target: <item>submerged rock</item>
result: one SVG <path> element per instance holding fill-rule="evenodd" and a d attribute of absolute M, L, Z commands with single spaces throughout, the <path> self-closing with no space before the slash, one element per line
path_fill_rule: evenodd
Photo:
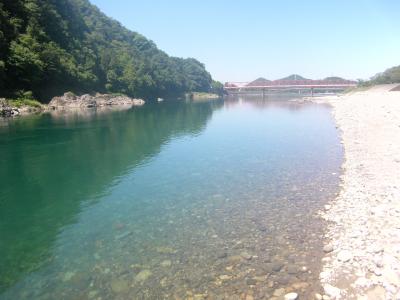
<path fill-rule="evenodd" d="M 299 269 L 297 266 L 293 265 L 289 265 L 287 268 L 287 272 L 288 274 L 292 274 L 293 275 L 298 273 Z"/>
<path fill-rule="evenodd" d="M 247 260 L 251 260 L 252 259 L 252 255 L 251 255 L 246 252 L 242 252 L 241 254 L 240 252 L 240 256 L 245 259 Z"/>
<path fill-rule="evenodd" d="M 283 268 L 284 264 L 283 262 L 278 261 L 274 261 L 271 265 L 272 269 L 274 272 L 278 272 Z"/>
<path fill-rule="evenodd" d="M 129 284 L 126 280 L 120 279 L 113 279 L 111 282 L 111 288 L 113 292 L 117 293 L 121 293 L 125 292 L 129 290 Z"/>
<path fill-rule="evenodd" d="M 124 232 L 120 234 L 115 237 L 116 240 L 120 240 L 125 238 L 131 235 L 132 233 L 131 231 L 128 231 Z"/>
<path fill-rule="evenodd" d="M 172 265 L 172 261 L 170 260 L 165 260 L 161 262 L 161 266 L 164 267 L 170 267 Z"/>
<path fill-rule="evenodd" d="M 247 285 L 256 285 L 257 284 L 257 280 L 253 278 L 247 278 L 246 281 Z"/>
<path fill-rule="evenodd" d="M 67 282 L 71 280 L 74 277 L 75 273 L 76 272 L 69 271 L 65 273 L 62 279 L 63 282 Z"/>
<path fill-rule="evenodd" d="M 225 252 L 220 252 L 222 253 L 218 253 L 217 256 L 218 259 L 222 259 L 227 257 L 229 255 Z"/>
<path fill-rule="evenodd" d="M 173 249 L 174 248 L 163 246 L 159 246 L 161 247 L 156 247 L 155 251 L 161 254 L 173 254 L 177 253 L 177 250 Z"/>
<path fill-rule="evenodd" d="M 152 274 L 153 273 L 149 270 L 142 270 L 142 271 L 138 273 L 135 277 L 135 281 L 138 282 L 143 282 L 147 280 Z"/>
<path fill-rule="evenodd" d="M 222 275 L 218 277 L 220 278 L 218 279 L 223 280 L 230 280 L 232 277 L 228 275 Z"/>

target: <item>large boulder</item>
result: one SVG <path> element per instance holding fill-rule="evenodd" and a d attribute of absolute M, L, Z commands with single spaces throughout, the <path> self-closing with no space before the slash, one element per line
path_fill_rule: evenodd
<path fill-rule="evenodd" d="M 53 109 L 59 109 L 82 108 L 88 108 L 109 106 L 120 105 L 139 106 L 145 103 L 142 99 L 134 99 L 124 96 L 118 96 L 107 94 L 99 94 L 99 93 L 94 96 L 87 94 L 81 96 L 77 96 L 72 93 L 66 93 L 60 97 L 55 97 L 49 102 L 49 107 Z"/>
<path fill-rule="evenodd" d="M 140 99 L 135 99 L 125 96 L 120 95 L 100 94 L 96 94 L 95 99 L 98 107 L 99 106 L 103 106 L 122 105 L 130 105 L 139 106 L 145 104 L 144 100 Z"/>
<path fill-rule="evenodd" d="M 93 97 L 87 94 L 81 96 L 77 96 L 72 93 L 68 92 L 63 95 L 64 96 L 59 97 L 55 97 L 50 101 L 49 106 L 49 107 L 54 109 L 61 108 L 66 108 L 64 109 L 73 108 L 85 108 L 96 107 L 96 102 Z"/>

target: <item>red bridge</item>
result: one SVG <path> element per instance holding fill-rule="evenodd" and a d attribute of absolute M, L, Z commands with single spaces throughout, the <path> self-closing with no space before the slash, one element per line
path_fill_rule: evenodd
<path fill-rule="evenodd" d="M 309 80 L 311 79 L 299 80 L 276 80 L 272 81 L 261 78 L 256 80 L 252 82 L 225 82 L 224 88 L 227 92 L 231 92 L 235 93 L 257 91 L 263 91 L 263 93 L 270 90 L 274 91 L 291 90 L 311 90 L 312 94 L 316 90 L 325 90 L 323 91 L 332 90 L 344 90 L 348 88 L 358 86 L 356 81 L 341 79 Z"/>

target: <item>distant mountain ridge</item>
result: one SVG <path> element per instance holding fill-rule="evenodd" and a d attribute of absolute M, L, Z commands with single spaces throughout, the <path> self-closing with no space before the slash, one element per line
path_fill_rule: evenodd
<path fill-rule="evenodd" d="M 262 77 L 259 78 L 247 84 L 247 86 L 257 86 L 266 85 L 272 82 L 271 80 L 268 80 Z"/>
<path fill-rule="evenodd" d="M 290 75 L 281 79 L 278 79 L 282 81 L 285 80 L 295 81 L 298 80 L 311 80 L 306 78 L 305 78 L 297 74 L 294 74 Z"/>
<path fill-rule="evenodd" d="M 308 79 L 300 75 L 296 74 L 293 74 L 286 77 L 280 79 L 274 80 L 269 80 L 262 77 L 258 78 L 257 79 L 246 84 L 246 86 L 251 87 L 264 86 L 282 84 L 297 84 L 301 83 L 301 84 L 309 82 L 321 83 L 321 82 L 344 83 L 354 83 L 354 81 L 344 79 L 344 78 L 332 76 L 331 77 L 327 77 L 324 79 L 318 80 Z M 234 85 L 234 83 L 227 83 L 226 86 L 230 86 Z"/>

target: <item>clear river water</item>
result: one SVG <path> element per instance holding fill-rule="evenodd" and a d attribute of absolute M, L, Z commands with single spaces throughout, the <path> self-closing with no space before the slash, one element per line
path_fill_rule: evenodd
<path fill-rule="evenodd" d="M 90 110 L 66 114 L 54 113 L 0 122 L 0 299 L 264 299 L 294 290 L 304 299 L 321 290 L 318 278 L 321 266 L 324 225 L 316 214 L 339 190 L 343 151 L 329 106 L 278 99 L 263 100 L 255 97 L 198 102 L 175 101 L 150 104 L 127 110 L 103 111 Z"/>

